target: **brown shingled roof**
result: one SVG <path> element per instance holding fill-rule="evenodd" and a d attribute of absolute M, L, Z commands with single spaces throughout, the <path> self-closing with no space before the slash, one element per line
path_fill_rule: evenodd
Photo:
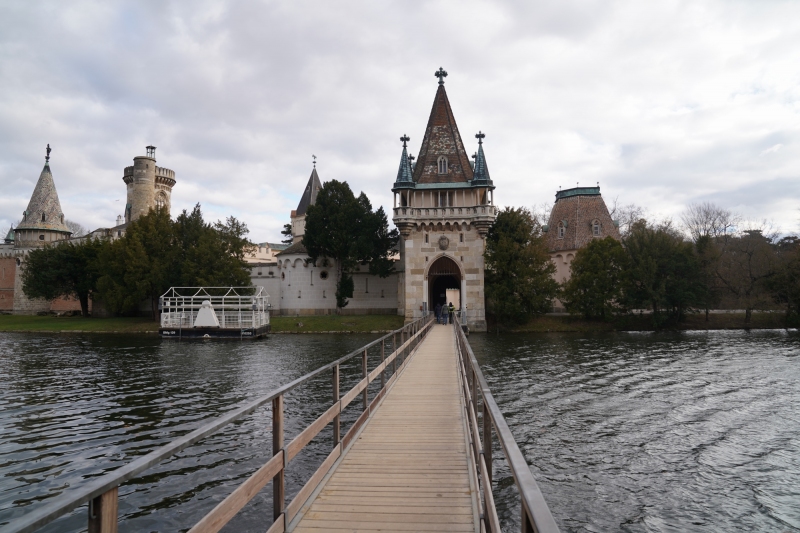
<path fill-rule="evenodd" d="M 463 145 L 443 83 L 438 88 L 415 167 L 413 177 L 414 183 L 458 183 L 473 180 L 473 171 Z M 445 156 L 448 161 L 448 172 L 444 174 L 438 174 L 438 160 L 440 156 Z"/>
<path fill-rule="evenodd" d="M 67 233 L 72 233 L 63 221 L 63 214 L 51 171 L 48 163 L 46 163 L 41 173 L 26 210 L 23 219 L 15 230 L 21 230 L 26 229 L 55 231 Z M 44 221 L 41 219 L 44 213 Z"/>
<path fill-rule="evenodd" d="M 546 238 L 550 252 L 579 249 L 588 244 L 594 237 L 591 224 L 596 220 L 600 223 L 600 233 L 599 238 L 610 236 L 621 241 L 620 234 L 611 217 L 602 196 L 598 194 L 578 194 L 557 199 L 551 211 Z M 559 238 L 559 224 L 566 223 L 565 234 L 563 238 Z"/>

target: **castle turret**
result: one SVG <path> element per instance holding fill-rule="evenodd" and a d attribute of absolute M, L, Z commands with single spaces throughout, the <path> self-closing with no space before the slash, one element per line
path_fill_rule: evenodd
<path fill-rule="evenodd" d="M 318 193 L 321 188 L 321 183 L 317 173 L 315 164 L 297 208 L 291 212 L 291 218 L 293 242 L 298 242 L 303 237 L 305 228 L 305 219 L 308 207 L 315 204 Z"/>
<path fill-rule="evenodd" d="M 174 171 L 169 169 L 156 166 L 155 146 L 146 146 L 146 156 L 139 156 L 134 158 L 134 165 L 125 168 L 123 178 L 127 188 L 127 201 L 124 215 L 126 224 L 133 221 L 157 207 L 164 208 L 169 211 L 171 207 L 171 191 L 176 182 Z"/>
<path fill-rule="evenodd" d="M 65 219 L 60 204 L 49 162 L 51 150 L 48 143 L 46 160 L 26 210 L 23 213 L 22 220 L 14 230 L 14 242 L 15 248 L 29 248 L 43 246 L 49 243 L 70 238 L 71 232 L 65 224 Z"/>

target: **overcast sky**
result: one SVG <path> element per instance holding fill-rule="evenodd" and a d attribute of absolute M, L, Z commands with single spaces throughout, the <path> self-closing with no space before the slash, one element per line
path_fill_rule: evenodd
<path fill-rule="evenodd" d="M 636 203 L 661 216 L 678 216 L 689 202 L 710 201 L 752 217 L 771 219 L 786 233 L 800 230 L 800 1 L 619 1 L 563 0 L 514 2 L 450 1 L 285 1 L 20 1 L 4 0 L 0 6 L 0 226 L 4 230 L 21 217 L 42 167 L 46 143 L 53 147 L 51 166 L 65 216 L 91 229 L 112 226 L 126 204 L 122 170 L 150 144 L 157 146 L 157 163 L 176 171 L 172 216 L 200 202 L 208 220 L 233 215 L 247 223 L 254 241 L 276 241 L 311 172 L 311 154 L 317 154 L 320 178 L 346 180 L 356 192 L 365 191 L 374 204 L 389 207 L 401 151 L 400 135 L 409 134 L 411 154 L 417 154 L 437 86 L 434 71 L 441 66 L 447 70 L 446 89 L 469 154 L 477 148 L 474 133 L 484 130 L 487 161 L 499 205 L 530 206 L 552 201 L 557 188 L 598 183 L 607 202 Z"/>

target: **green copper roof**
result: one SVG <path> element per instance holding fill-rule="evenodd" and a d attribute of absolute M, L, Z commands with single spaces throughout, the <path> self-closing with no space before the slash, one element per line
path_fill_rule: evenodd
<path fill-rule="evenodd" d="M 403 142 L 403 148 L 400 163 L 396 180 L 394 187 L 397 188 L 409 187 L 414 188 L 414 183 L 412 177 L 411 165 L 408 156 L 406 145 L 407 141 L 411 139 L 404 135 L 401 139 Z"/>
<path fill-rule="evenodd" d="M 492 185 L 482 145 L 482 138 L 486 136 L 481 133 L 475 136 L 479 139 L 479 147 L 475 161 L 474 174 L 472 182 L 473 186 Z"/>
<path fill-rule="evenodd" d="M 556 200 L 569 197 L 576 196 L 600 196 L 600 187 L 598 186 L 596 187 L 579 187 L 557 191 L 556 196 Z"/>

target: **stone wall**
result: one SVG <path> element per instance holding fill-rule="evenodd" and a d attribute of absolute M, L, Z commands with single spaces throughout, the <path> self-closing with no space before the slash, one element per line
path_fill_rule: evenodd
<path fill-rule="evenodd" d="M 16 259 L 13 257 L 0 257 L 0 312 L 9 313 L 13 310 L 14 290 L 14 283 L 16 271 Z"/>

